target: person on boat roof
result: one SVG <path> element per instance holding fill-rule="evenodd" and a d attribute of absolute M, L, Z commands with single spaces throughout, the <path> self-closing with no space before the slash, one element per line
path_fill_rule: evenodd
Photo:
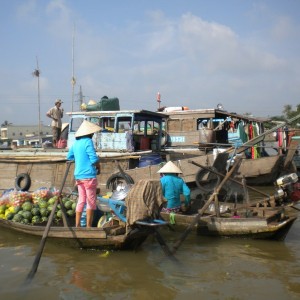
<path fill-rule="evenodd" d="M 184 203 L 187 208 L 190 203 L 190 190 L 182 178 L 177 175 L 183 173 L 173 162 L 169 161 L 168 163 L 161 168 L 158 172 L 162 174 L 160 181 L 162 186 L 162 192 L 167 201 L 167 207 L 162 209 L 162 211 L 167 212 L 179 212 L 181 209 L 181 202 L 180 197 L 182 193 L 185 199 Z"/>
<path fill-rule="evenodd" d="M 96 153 L 92 138 L 94 133 L 100 131 L 101 127 L 88 121 L 84 120 L 75 134 L 76 140 L 70 149 L 67 155 L 67 160 L 75 160 L 75 164 L 74 175 L 78 189 L 78 200 L 76 208 L 76 227 L 80 227 L 81 216 L 86 203 L 86 213 L 87 219 L 86 221 L 87 227 L 92 227 L 93 216 L 96 209 L 96 204 L 97 176 L 100 172 L 99 156 Z"/>
<path fill-rule="evenodd" d="M 63 102 L 59 99 L 58 98 L 55 102 L 55 106 L 49 109 L 50 110 L 46 113 L 47 117 L 51 118 L 52 120 L 51 124 L 53 136 L 53 147 L 57 147 L 57 143 L 60 138 L 61 134 L 62 123 L 63 113 L 64 111 L 62 107 L 61 106 Z"/>

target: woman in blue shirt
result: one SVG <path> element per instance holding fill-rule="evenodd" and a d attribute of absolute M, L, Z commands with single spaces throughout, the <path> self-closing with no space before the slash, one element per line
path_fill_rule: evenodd
<path fill-rule="evenodd" d="M 86 204 L 87 227 L 91 227 L 92 225 L 94 210 L 96 210 L 96 205 L 97 175 L 100 171 L 99 158 L 96 153 L 92 138 L 94 133 L 101 130 L 101 127 L 85 120 L 83 122 L 75 134 L 76 139 L 69 151 L 67 155 L 67 160 L 75 160 L 75 166 L 74 175 L 78 189 L 78 201 L 76 207 L 76 227 L 80 227 L 80 221 L 84 206 Z"/>
<path fill-rule="evenodd" d="M 163 174 L 160 180 L 162 187 L 163 196 L 167 199 L 167 207 L 162 209 L 162 211 L 167 212 L 179 212 L 181 208 L 180 194 L 183 194 L 185 199 L 185 206 L 188 206 L 190 203 L 190 190 L 189 188 L 181 177 L 177 175 L 183 172 L 172 162 L 170 161 L 157 172 Z"/>

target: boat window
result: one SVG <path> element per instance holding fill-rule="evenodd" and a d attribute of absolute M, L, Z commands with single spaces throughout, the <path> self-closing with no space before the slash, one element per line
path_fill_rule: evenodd
<path fill-rule="evenodd" d="M 85 118 L 72 118 L 71 121 L 70 132 L 76 132 L 80 126 L 84 119 Z"/>
<path fill-rule="evenodd" d="M 115 117 L 102 117 L 100 121 L 100 127 L 102 127 L 102 132 L 112 132 L 114 131 L 115 121 Z"/>
<path fill-rule="evenodd" d="M 100 126 L 100 118 L 98 117 L 90 117 L 88 121 L 90 121 L 90 122 L 99 126 Z"/>
<path fill-rule="evenodd" d="M 131 124 L 132 118 L 129 116 L 125 116 L 127 117 L 119 117 L 117 118 L 116 131 L 120 133 L 122 133 L 129 130 L 130 128 L 131 130 Z"/>

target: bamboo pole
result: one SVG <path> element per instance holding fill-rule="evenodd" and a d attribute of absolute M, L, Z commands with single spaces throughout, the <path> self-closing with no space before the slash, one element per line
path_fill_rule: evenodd
<path fill-rule="evenodd" d="M 205 212 L 211 203 L 211 202 L 215 200 L 215 196 L 219 193 L 223 186 L 228 180 L 230 177 L 236 170 L 240 164 L 242 159 L 238 158 L 230 170 L 223 179 L 219 185 L 215 190 L 213 194 L 209 197 L 208 201 L 206 201 L 204 205 L 194 219 L 188 226 L 179 239 L 175 243 L 173 247 L 173 254 L 177 251 L 180 246 L 184 241 L 188 235 L 193 229 L 193 228 L 199 221 L 204 212 Z"/>

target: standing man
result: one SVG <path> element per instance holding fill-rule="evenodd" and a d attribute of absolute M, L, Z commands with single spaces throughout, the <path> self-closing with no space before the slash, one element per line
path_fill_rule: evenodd
<path fill-rule="evenodd" d="M 52 129 L 53 137 L 53 147 L 57 148 L 57 143 L 60 137 L 61 133 L 62 123 L 61 119 L 63 118 L 63 108 L 61 108 L 62 101 L 59 99 L 58 98 L 55 102 L 55 106 L 50 109 L 47 113 L 46 115 L 50 118 L 52 119 L 51 125 Z"/>

